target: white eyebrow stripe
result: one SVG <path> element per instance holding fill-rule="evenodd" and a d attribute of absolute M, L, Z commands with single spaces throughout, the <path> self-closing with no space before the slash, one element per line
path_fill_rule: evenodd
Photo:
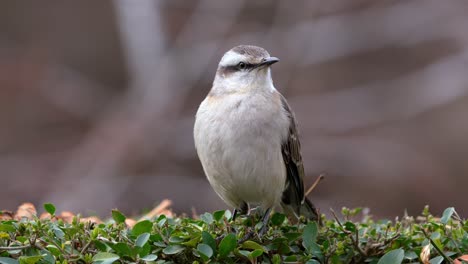
<path fill-rule="evenodd" d="M 245 56 L 238 53 L 231 51 L 229 51 L 225 53 L 225 54 L 222 58 L 219 64 L 221 66 L 226 66 L 235 65 L 239 62 L 246 59 L 246 57 Z"/>

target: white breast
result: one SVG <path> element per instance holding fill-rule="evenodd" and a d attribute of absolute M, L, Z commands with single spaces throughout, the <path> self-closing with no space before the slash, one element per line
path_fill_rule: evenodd
<path fill-rule="evenodd" d="M 265 207 L 269 207 L 279 204 L 286 180 L 286 173 L 281 151 L 281 144 L 287 136 L 289 125 L 289 120 L 282 108 L 278 95 L 276 91 L 267 93 L 231 94 L 216 98 L 207 98 L 200 106 L 197 115 L 194 132 L 196 148 L 207 178 L 215 190 L 225 202 L 234 207 L 238 208 L 243 202 L 259 204 Z"/>

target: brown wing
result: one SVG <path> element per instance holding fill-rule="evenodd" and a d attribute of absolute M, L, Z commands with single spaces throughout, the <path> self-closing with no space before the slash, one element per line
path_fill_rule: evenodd
<path fill-rule="evenodd" d="M 282 107 L 287 114 L 290 120 L 289 132 L 288 136 L 282 144 L 282 153 L 287 172 L 286 187 L 283 193 L 282 200 L 284 204 L 292 206 L 295 212 L 299 214 L 301 204 L 304 202 L 304 190 L 303 179 L 305 174 L 300 151 L 300 144 L 298 136 L 297 128 L 294 116 L 285 98 L 281 96 Z"/>

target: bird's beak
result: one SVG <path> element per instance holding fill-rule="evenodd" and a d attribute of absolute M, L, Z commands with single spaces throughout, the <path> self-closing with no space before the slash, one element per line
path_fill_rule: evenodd
<path fill-rule="evenodd" d="M 259 64 L 258 66 L 261 67 L 265 66 L 269 66 L 279 61 L 280 60 L 276 57 L 267 57 L 269 58 L 264 58 Z"/>

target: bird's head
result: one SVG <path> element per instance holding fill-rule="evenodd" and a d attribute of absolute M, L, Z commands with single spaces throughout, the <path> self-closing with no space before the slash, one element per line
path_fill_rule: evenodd
<path fill-rule="evenodd" d="M 267 51 L 260 47 L 248 45 L 241 45 L 233 48 L 224 54 L 218 66 L 213 86 L 217 91 L 215 92 L 228 93 L 244 92 L 261 89 L 274 89 L 272 82 L 270 68 L 271 65 L 279 61 L 279 59 L 275 57 L 271 57 Z"/>

